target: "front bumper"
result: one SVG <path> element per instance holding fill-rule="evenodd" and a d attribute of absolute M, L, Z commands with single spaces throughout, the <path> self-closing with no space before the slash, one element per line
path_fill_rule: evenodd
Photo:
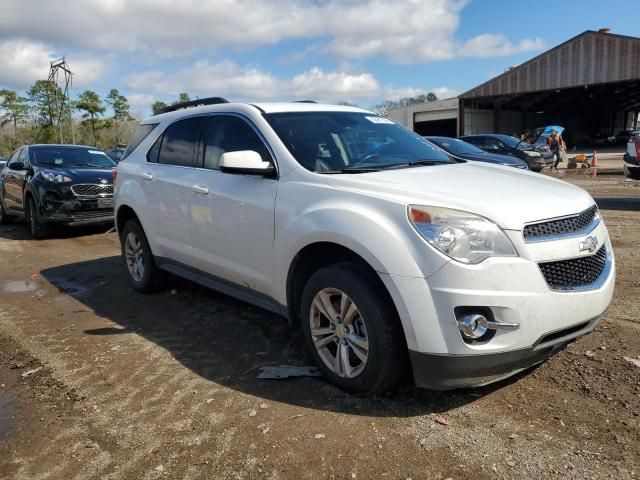
<path fill-rule="evenodd" d="M 505 352 L 475 355 L 460 355 L 432 354 L 409 351 L 415 383 L 417 387 L 435 390 L 447 390 L 466 387 L 480 387 L 509 377 L 538 364 L 543 362 L 563 349 L 570 343 L 593 330 L 602 316 L 593 319 L 574 326 L 544 335 L 532 347 Z"/>
<path fill-rule="evenodd" d="M 57 223 L 72 226 L 111 223 L 114 221 L 114 212 L 111 198 L 91 198 L 83 199 L 59 194 L 59 192 L 47 192 L 42 196 L 40 212 L 41 220 L 47 223 Z"/>
<path fill-rule="evenodd" d="M 544 360 L 563 348 L 567 343 L 592 330 L 611 302 L 615 281 L 615 260 L 605 226 L 601 221 L 594 229 L 580 236 L 539 243 L 525 243 L 521 232 L 506 231 L 521 256 L 517 257 L 490 258 L 477 265 L 465 265 L 451 260 L 433 274 L 425 278 L 380 275 L 394 300 L 403 325 L 411 357 L 414 377 L 418 386 L 441 389 L 483 385 L 507 377 Z M 570 290 L 554 290 L 548 284 L 539 266 L 540 263 L 591 255 L 587 252 L 577 255 L 578 247 L 587 236 L 597 237 L 598 245 L 605 245 L 607 250 L 607 262 L 599 278 L 592 284 Z M 465 342 L 458 328 L 456 312 L 459 308 L 471 310 L 489 309 L 495 321 L 519 325 L 516 330 L 496 330 L 493 336 L 481 342 Z"/>

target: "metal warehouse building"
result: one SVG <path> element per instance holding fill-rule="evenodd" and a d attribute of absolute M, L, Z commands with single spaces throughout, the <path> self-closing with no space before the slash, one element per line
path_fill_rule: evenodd
<path fill-rule="evenodd" d="M 608 136 L 637 125 L 640 108 L 640 38 L 612 34 L 606 29 L 598 31 L 587 31 L 496 77 L 456 98 L 406 106 L 389 112 L 388 116 L 423 135 L 439 135 L 454 136 L 479 133 L 498 133 L 515 134 L 545 125 L 558 124 L 567 128 L 571 142 L 580 143 L 596 135 Z"/>

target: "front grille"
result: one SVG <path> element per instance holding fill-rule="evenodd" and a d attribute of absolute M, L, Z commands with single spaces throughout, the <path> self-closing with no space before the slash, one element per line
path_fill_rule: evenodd
<path fill-rule="evenodd" d="M 101 209 L 99 210 L 75 211 L 72 214 L 72 218 L 75 220 L 81 220 L 99 218 L 106 217 L 110 217 L 114 215 L 113 209 Z"/>
<path fill-rule="evenodd" d="M 594 219 L 597 212 L 597 208 L 594 204 L 594 206 L 578 214 L 568 217 L 560 219 L 547 221 L 534 224 L 526 225 L 523 231 L 524 239 L 532 239 L 538 237 L 544 237 L 568 234 L 584 230 Z"/>
<path fill-rule="evenodd" d="M 607 259 L 606 247 L 602 246 L 593 256 L 583 257 L 568 260 L 540 263 L 539 267 L 545 279 L 550 287 L 557 290 L 570 289 L 578 287 L 590 285 L 596 282 L 604 270 Z"/>
<path fill-rule="evenodd" d="M 113 195 L 113 184 L 76 184 L 71 186 L 71 191 L 77 196 L 91 197 L 102 196 L 109 196 Z"/>

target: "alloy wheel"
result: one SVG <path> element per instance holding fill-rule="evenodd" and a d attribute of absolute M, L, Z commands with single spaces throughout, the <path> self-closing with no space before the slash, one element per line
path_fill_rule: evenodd
<path fill-rule="evenodd" d="M 137 235 L 133 232 L 129 232 L 126 237 L 124 247 L 126 264 L 131 277 L 137 282 L 143 281 L 144 273 L 144 258 L 142 244 Z"/>
<path fill-rule="evenodd" d="M 309 320 L 310 324 L 310 330 L 315 348 L 323 363 L 335 374 L 343 378 L 354 378 L 361 374 L 367 363 L 369 352 L 369 341 L 365 323 L 356 305 L 347 294 L 336 288 L 325 288 L 318 292 L 311 303 Z"/>

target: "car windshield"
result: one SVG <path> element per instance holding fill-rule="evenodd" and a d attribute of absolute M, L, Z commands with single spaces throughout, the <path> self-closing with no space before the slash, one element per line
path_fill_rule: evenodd
<path fill-rule="evenodd" d="M 453 155 L 476 154 L 484 154 L 485 152 L 479 148 L 464 141 L 463 140 L 445 137 L 427 137 L 428 140 L 434 143 Z"/>
<path fill-rule="evenodd" d="M 361 173 L 396 168 L 453 163 L 449 156 L 418 135 L 386 118 L 373 114 L 350 112 L 288 112 L 282 113 L 265 114 L 266 119 L 297 161 L 305 168 L 311 171 L 321 173 Z"/>
<path fill-rule="evenodd" d="M 107 156 L 104 152 L 86 147 L 66 146 L 37 146 L 29 148 L 30 161 L 32 165 L 43 166 L 69 167 L 92 168 L 111 168 L 116 166 L 115 162 Z"/>
<path fill-rule="evenodd" d="M 522 147 L 522 145 L 526 142 L 522 142 L 518 139 L 514 137 L 507 135 L 499 135 L 498 138 L 501 141 L 505 144 L 511 147 L 515 148 L 518 146 Z"/>

